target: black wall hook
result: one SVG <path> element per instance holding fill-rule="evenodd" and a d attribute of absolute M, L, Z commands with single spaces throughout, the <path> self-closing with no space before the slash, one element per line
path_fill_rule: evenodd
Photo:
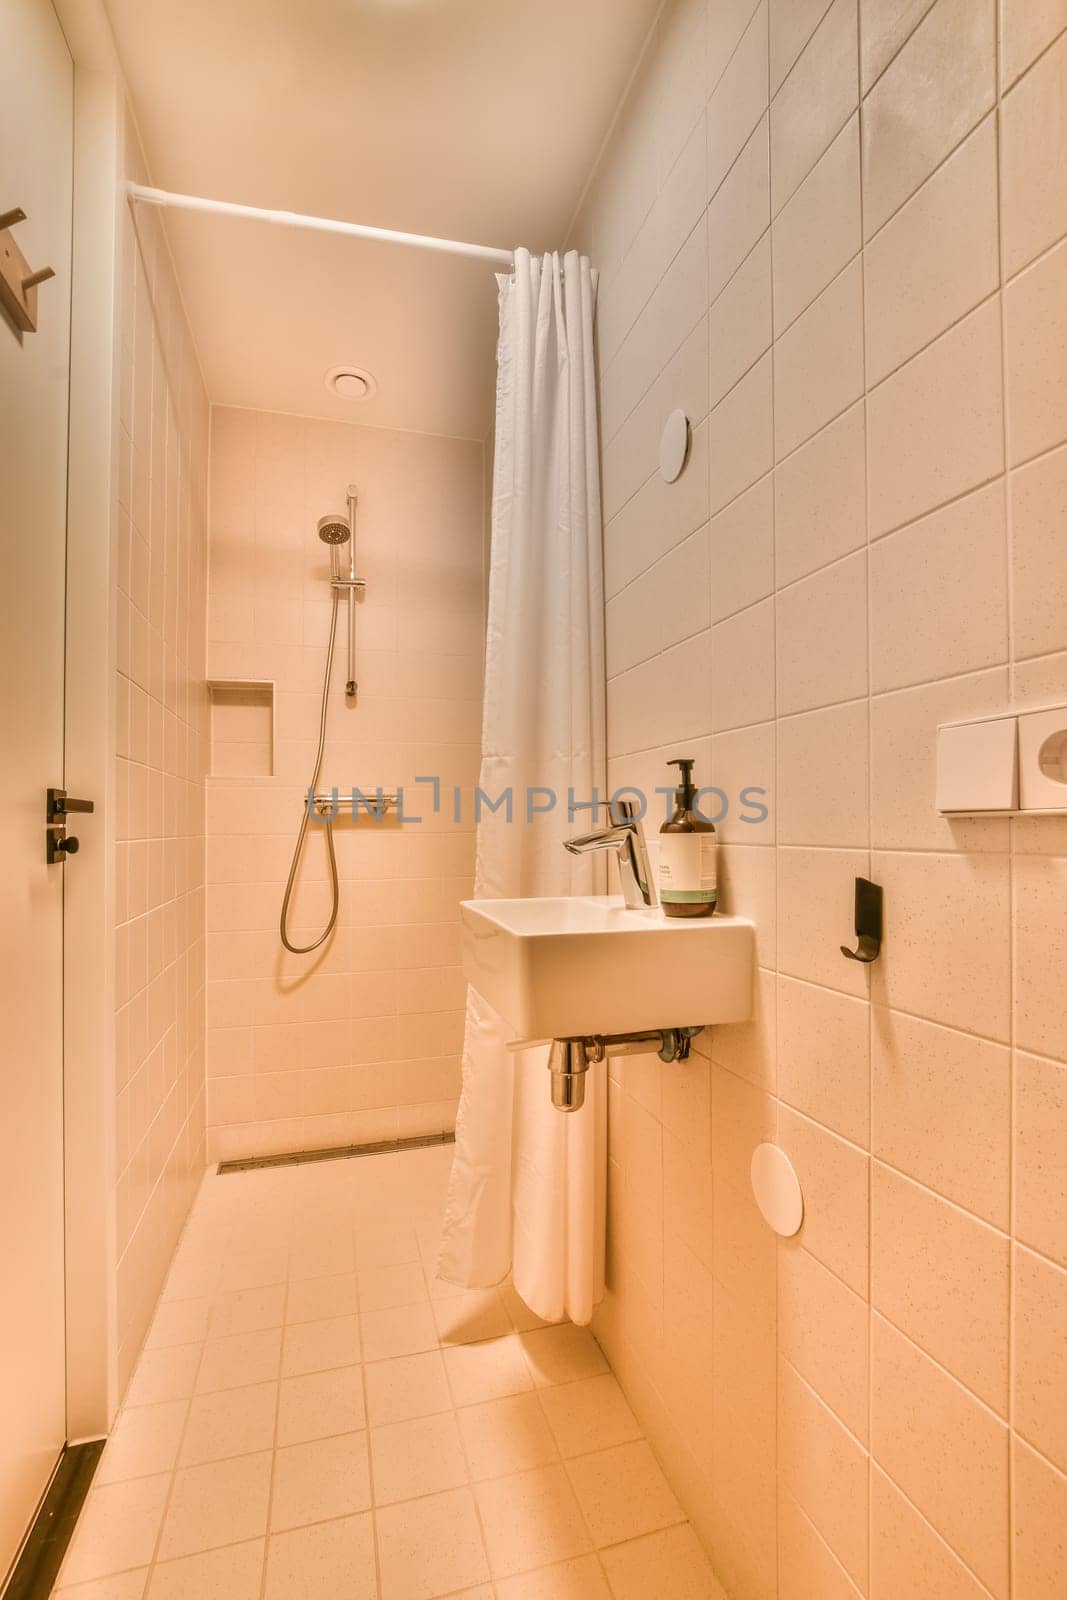
<path fill-rule="evenodd" d="M 855 952 L 842 945 L 841 952 L 847 958 L 869 964 L 876 960 L 880 954 L 883 935 L 883 887 L 858 876 L 855 881 L 855 931 L 859 942 Z"/>

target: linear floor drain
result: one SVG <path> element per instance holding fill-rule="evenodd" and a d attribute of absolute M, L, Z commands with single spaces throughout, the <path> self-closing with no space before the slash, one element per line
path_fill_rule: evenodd
<path fill-rule="evenodd" d="M 4 1600 L 48 1600 L 81 1511 L 106 1441 L 99 1439 L 64 1447 L 52 1479 L 5 1587 L 0 1580 Z"/>
<path fill-rule="evenodd" d="M 217 1172 L 221 1175 L 258 1169 L 361 1157 L 455 1143 L 455 1131 L 448 1130 L 437 1134 L 422 1135 L 343 1146 L 335 1146 L 223 1161 L 218 1163 Z"/>

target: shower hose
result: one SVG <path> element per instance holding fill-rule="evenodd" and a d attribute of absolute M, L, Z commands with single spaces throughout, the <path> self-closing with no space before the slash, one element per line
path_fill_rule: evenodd
<path fill-rule="evenodd" d="M 317 753 L 308 797 L 305 804 L 281 908 L 279 930 L 282 943 L 290 953 L 307 954 L 317 949 L 326 941 L 336 924 L 339 908 L 339 882 L 333 834 L 334 815 L 328 814 L 325 819 L 326 843 L 332 890 L 332 908 L 326 925 L 321 933 L 312 943 L 302 946 L 291 942 L 287 929 L 289 908 L 322 766 L 327 722 L 328 700 L 337 625 L 339 596 L 336 589 L 333 594 L 329 640 L 323 681 Z"/>

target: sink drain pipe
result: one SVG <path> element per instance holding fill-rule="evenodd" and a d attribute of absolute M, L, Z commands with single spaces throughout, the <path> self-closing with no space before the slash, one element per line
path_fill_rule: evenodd
<path fill-rule="evenodd" d="M 692 1038 L 702 1030 L 699 1025 L 610 1035 L 593 1035 L 551 1040 L 548 1062 L 551 1080 L 552 1105 L 565 1113 L 581 1109 L 585 1098 L 585 1076 L 590 1066 L 612 1056 L 657 1053 L 663 1062 L 684 1061 L 689 1057 Z"/>

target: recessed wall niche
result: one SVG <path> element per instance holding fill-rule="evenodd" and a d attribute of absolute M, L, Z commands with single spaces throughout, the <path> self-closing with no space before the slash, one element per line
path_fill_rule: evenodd
<path fill-rule="evenodd" d="M 211 702 L 211 776 L 227 778 L 270 777 L 274 775 L 274 682 L 265 680 L 235 680 L 208 680 Z"/>

